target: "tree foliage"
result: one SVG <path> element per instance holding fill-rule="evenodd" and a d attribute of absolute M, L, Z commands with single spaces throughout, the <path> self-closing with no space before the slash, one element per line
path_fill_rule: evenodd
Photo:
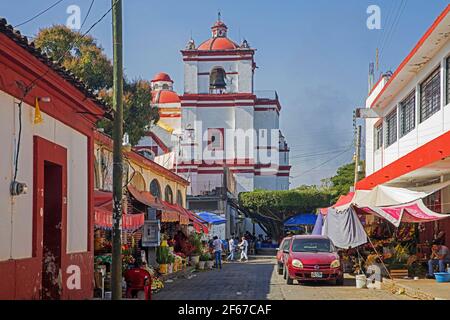
<path fill-rule="evenodd" d="M 112 100 L 113 67 L 111 62 L 105 54 L 102 47 L 98 45 L 95 39 L 88 35 L 83 37 L 80 33 L 61 25 L 54 25 L 54 26 L 40 30 L 35 40 L 35 45 L 52 58 L 59 61 L 62 56 L 60 63 L 78 77 L 90 88 L 94 90 L 111 105 Z M 159 116 L 157 108 L 152 106 L 152 100 L 150 82 L 143 80 L 137 80 L 129 81 L 124 78 L 124 132 L 128 133 L 131 145 L 136 145 L 152 123 L 159 121 Z M 98 122 L 98 127 L 103 128 L 107 134 L 112 135 L 112 124 L 108 119 L 104 119 Z"/>
<path fill-rule="evenodd" d="M 102 48 L 96 43 L 95 39 L 88 35 L 83 37 L 80 33 L 72 30 L 62 25 L 54 25 L 52 27 L 41 29 L 35 39 L 35 45 L 54 60 L 60 61 L 63 66 L 74 73 L 78 77 L 90 88 L 94 90 L 98 90 L 112 87 L 113 75 L 113 70 L 112 63 L 104 53 Z"/>
<path fill-rule="evenodd" d="M 152 99 L 151 95 L 150 82 L 145 80 L 134 80 L 134 81 L 126 83 L 124 89 L 124 132 L 128 133 L 131 145 L 136 145 L 145 134 L 150 124 L 159 121 L 159 115 L 157 107 L 152 106 L 151 101 Z M 104 129 L 105 132 L 110 135 L 112 134 L 113 126 L 111 122 L 105 119 L 99 122 L 98 126 Z M 112 103 L 112 90 L 107 91 L 103 90 L 99 95 L 109 103 Z"/>
<path fill-rule="evenodd" d="M 239 202 L 241 207 L 245 208 L 251 217 L 263 225 L 272 235 L 276 240 L 282 236 L 283 228 L 283 224 L 285 220 L 296 214 L 313 212 L 317 209 L 323 207 L 327 207 L 331 204 L 332 198 L 332 194 L 329 190 L 318 188 L 314 186 L 303 186 L 296 189 L 285 191 L 271 191 L 259 190 L 252 192 L 241 193 L 239 196 Z"/>
<path fill-rule="evenodd" d="M 330 178 L 322 180 L 322 186 L 301 186 L 295 189 L 286 191 L 269 191 L 259 190 L 252 192 L 240 193 L 239 198 L 240 206 L 246 210 L 251 217 L 263 225 L 272 235 L 276 240 L 282 235 L 283 229 L 283 222 L 287 219 L 299 213 L 305 213 L 314 212 L 319 208 L 329 207 L 334 204 L 341 195 L 347 195 L 354 183 L 354 163 L 350 163 L 338 168 L 336 175 Z"/>

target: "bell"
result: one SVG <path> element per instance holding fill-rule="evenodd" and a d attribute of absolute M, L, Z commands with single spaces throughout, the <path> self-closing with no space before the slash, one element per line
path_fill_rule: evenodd
<path fill-rule="evenodd" d="M 224 70 L 220 68 L 218 68 L 212 70 L 210 76 L 210 87 L 213 89 L 225 89 L 226 87 L 226 81 L 225 83 L 226 74 Z"/>

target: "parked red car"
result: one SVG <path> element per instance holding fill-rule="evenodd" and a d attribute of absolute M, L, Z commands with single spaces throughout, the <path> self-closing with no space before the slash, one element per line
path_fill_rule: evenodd
<path fill-rule="evenodd" d="M 333 281 L 338 285 L 343 285 L 344 278 L 341 261 L 336 248 L 328 237 L 320 236 L 293 236 L 290 244 L 289 249 L 285 250 L 284 276 L 288 285 L 292 285 L 294 280 L 300 281 Z"/>
<path fill-rule="evenodd" d="M 284 258 L 288 255 L 284 252 L 288 250 L 289 250 L 291 242 L 291 236 L 287 237 L 285 237 L 282 241 L 279 248 L 277 249 L 277 253 L 276 257 L 277 261 L 277 266 L 278 274 L 281 275 L 283 274 L 284 266 Z"/>

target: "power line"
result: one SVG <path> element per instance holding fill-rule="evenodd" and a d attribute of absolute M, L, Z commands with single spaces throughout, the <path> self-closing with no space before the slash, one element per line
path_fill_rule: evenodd
<path fill-rule="evenodd" d="M 291 144 L 288 145 L 291 150 L 296 149 L 308 149 L 308 147 L 312 147 L 316 148 L 322 144 L 323 142 L 322 146 L 326 147 L 324 146 L 334 143 L 320 137 L 315 137 L 313 138 L 318 141 L 311 141 L 310 139 L 308 143 L 307 143 L 291 145 Z M 346 138 L 348 139 L 340 139 L 344 144 L 348 141 L 349 142 L 353 141 L 353 138 L 350 139 Z M 348 137 L 352 136 L 353 137 L 353 134 L 348 134 Z M 330 138 L 336 138 L 336 136 L 330 136 Z"/>
<path fill-rule="evenodd" d="M 386 50 L 389 46 L 394 35 L 397 27 L 400 21 L 407 4 L 407 0 L 402 0 L 402 1 L 397 12 L 397 15 L 394 20 L 393 23 L 392 27 L 386 38 L 384 43 L 380 51 L 380 60 L 382 57 Z"/>
<path fill-rule="evenodd" d="M 90 14 L 94 4 L 95 0 L 92 0 L 87 12 L 87 13 L 81 25 L 80 30 L 80 32 L 83 28 Z"/>
<path fill-rule="evenodd" d="M 290 158 L 291 160 L 294 159 L 310 158 L 313 157 L 326 155 L 339 153 L 340 152 L 347 150 L 348 149 L 344 149 L 343 151 L 342 147 L 341 149 L 339 149 L 331 151 L 321 153 L 317 153 L 306 155 L 302 155 L 291 157 Z"/>
<path fill-rule="evenodd" d="M 109 10 L 107 11 L 93 24 L 91 26 L 86 32 L 81 34 L 72 44 L 70 44 L 68 48 L 55 63 L 58 64 L 60 63 L 67 53 L 69 53 L 73 48 L 76 45 L 96 26 L 111 12 L 116 4 L 117 4 L 119 0 L 116 0 Z M 52 69 L 51 67 L 48 67 L 47 71 L 40 76 L 35 79 L 28 87 L 32 88 L 36 83 L 47 75 Z"/>
<path fill-rule="evenodd" d="M 25 21 L 13 27 L 16 28 L 17 28 L 26 24 L 34 20 L 47 12 L 65 0 L 58 0 L 58 1 L 54 3 L 54 4 L 47 8 L 41 11 L 37 14 Z"/>
<path fill-rule="evenodd" d="M 390 1 L 390 6 L 388 10 L 387 11 L 385 26 L 382 31 L 378 40 L 377 47 L 379 49 L 384 40 L 385 37 L 388 29 L 388 27 L 390 24 L 391 19 L 394 7 L 395 7 L 395 1 Z"/>
<path fill-rule="evenodd" d="M 18 102 L 19 112 L 19 129 L 17 145 L 16 149 L 15 162 L 15 166 L 14 181 L 16 181 L 18 170 L 19 156 L 21 144 L 22 126 L 22 113 L 21 111 L 22 105 L 26 97 L 30 92 L 33 88 L 36 83 L 43 78 L 53 69 L 50 65 L 45 73 L 39 76 L 34 80 L 27 86 L 23 88 L 23 94 L 19 103 Z M 83 34 L 75 41 L 71 44 L 66 52 L 62 54 L 62 55 L 56 62 L 56 64 L 59 64 L 61 60 L 65 57 L 66 53 L 72 50 L 73 46 L 81 40 L 97 25 L 109 14 L 118 2 L 118 0 L 116 0 L 109 10 L 99 19 Z M 60 0 L 60 2 L 64 0 Z"/>
<path fill-rule="evenodd" d="M 295 179 L 305 175 L 327 164 L 343 155 L 349 151 L 353 148 L 353 146 L 335 156 L 322 163 L 319 165 L 308 170 L 299 175 L 292 177 Z"/>

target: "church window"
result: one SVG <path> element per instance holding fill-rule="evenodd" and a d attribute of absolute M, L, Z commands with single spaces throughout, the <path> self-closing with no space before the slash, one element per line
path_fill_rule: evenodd
<path fill-rule="evenodd" d="M 222 128 L 211 128 L 209 129 L 208 130 L 208 150 L 223 150 L 224 148 L 224 129 Z"/>

